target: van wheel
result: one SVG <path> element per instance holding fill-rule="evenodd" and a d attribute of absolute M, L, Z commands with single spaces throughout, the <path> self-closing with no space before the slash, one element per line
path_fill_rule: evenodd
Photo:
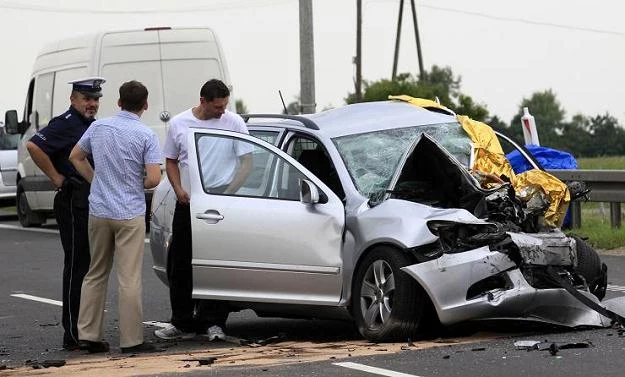
<path fill-rule="evenodd" d="M 24 227 L 38 227 L 42 225 L 45 221 L 45 217 L 37 213 L 32 211 L 30 207 L 25 193 L 21 183 L 18 183 L 16 195 L 16 210 L 20 224 Z"/>
<path fill-rule="evenodd" d="M 414 263 L 407 254 L 388 246 L 378 246 L 365 257 L 356 272 L 353 286 L 352 309 L 358 329 L 362 336 L 373 342 L 402 341 L 419 336 L 426 327 L 426 310 L 429 298 L 420 285 L 400 268 Z"/>

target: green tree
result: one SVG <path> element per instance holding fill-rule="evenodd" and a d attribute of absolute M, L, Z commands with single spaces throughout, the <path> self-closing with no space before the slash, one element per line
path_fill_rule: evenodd
<path fill-rule="evenodd" d="M 363 102 L 387 100 L 389 95 L 408 95 L 414 97 L 437 100 L 443 105 L 461 115 L 466 115 L 476 120 L 483 121 L 489 118 L 489 113 L 485 106 L 475 103 L 471 97 L 460 92 L 461 77 L 455 77 L 450 67 L 440 67 L 433 65 L 430 71 L 426 71 L 418 80 L 410 73 L 398 74 L 395 80 L 383 79 L 374 82 L 364 81 Z M 356 103 L 355 94 L 349 93 L 345 100 L 347 104 Z"/>
<path fill-rule="evenodd" d="M 296 115 L 302 114 L 301 113 L 301 106 L 299 98 L 298 98 L 294 101 L 290 102 L 287 106 L 286 110 L 287 111 L 283 110 L 283 114 Z"/>
<path fill-rule="evenodd" d="M 564 126 L 565 111 L 561 106 L 552 90 L 550 89 L 545 91 L 533 93 L 531 97 L 523 99 L 517 113 L 513 118 L 510 124 L 510 135 L 515 138 L 518 142 L 523 143 L 523 135 L 521 125 L 521 118 L 523 114 L 523 108 L 528 107 L 530 113 L 534 116 L 538 133 L 539 140 L 541 145 L 557 149 L 562 144 L 560 138 L 562 134 Z"/>
<path fill-rule="evenodd" d="M 593 156 L 608 156 L 621 155 L 625 154 L 625 129 L 619 126 L 617 119 L 607 113 L 606 114 L 597 116 L 590 118 L 589 130 L 591 135 L 593 135 Z"/>
<path fill-rule="evenodd" d="M 576 157 L 589 156 L 594 155 L 593 150 L 595 147 L 589 130 L 590 124 L 590 120 L 585 116 L 581 114 L 575 114 L 571 121 L 563 124 L 562 133 L 559 143 L 560 148 L 571 153 Z"/>
<path fill-rule="evenodd" d="M 236 99 L 235 102 L 235 108 L 237 113 L 240 114 L 247 114 L 248 112 L 247 106 L 245 104 L 242 99 Z"/>

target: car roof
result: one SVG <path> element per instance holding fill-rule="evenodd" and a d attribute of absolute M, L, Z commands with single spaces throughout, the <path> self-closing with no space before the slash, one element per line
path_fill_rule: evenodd
<path fill-rule="evenodd" d="M 428 110 L 402 101 L 381 101 L 377 102 L 367 102 L 349 105 L 317 113 L 297 116 L 287 116 L 289 119 L 280 119 L 278 115 L 268 115 L 279 118 L 264 119 L 259 122 L 263 115 L 259 114 L 244 115 L 243 118 L 249 118 L 248 125 L 252 126 L 272 126 L 287 127 L 293 129 L 308 129 L 312 132 L 322 134 L 330 138 L 394 128 L 457 122 L 455 116 Z"/>

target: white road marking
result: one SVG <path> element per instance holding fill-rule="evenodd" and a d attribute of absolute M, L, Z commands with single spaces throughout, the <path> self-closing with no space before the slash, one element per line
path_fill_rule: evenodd
<path fill-rule="evenodd" d="M 608 284 L 607 286 L 607 290 L 611 291 L 620 292 L 625 292 L 625 286 L 614 285 Z"/>
<path fill-rule="evenodd" d="M 8 229 L 26 231 L 42 233 L 55 234 L 59 234 L 58 230 L 51 229 L 33 228 L 25 228 L 21 226 L 12 225 L 4 224 L 0 224 L 0 229 Z"/>
<path fill-rule="evenodd" d="M 10 296 L 14 297 L 21 298 L 34 301 L 50 304 L 58 306 L 62 306 L 62 302 L 60 301 L 49 299 L 39 297 L 26 294 L 13 294 Z"/>
<path fill-rule="evenodd" d="M 12 294 L 9 296 L 45 303 L 50 304 L 58 306 L 62 306 L 62 302 L 60 301 L 44 298 L 26 294 Z M 165 328 L 169 327 L 169 323 L 166 323 L 154 321 L 146 321 L 142 323 L 147 325 L 156 327 Z M 8 318 L 10 317 L 0 317 L 0 319 Z"/>
<path fill-rule="evenodd" d="M 166 328 L 170 326 L 170 323 L 167 323 L 155 321 L 145 321 L 143 323 L 149 326 L 157 327 L 162 328 Z"/>
<path fill-rule="evenodd" d="M 54 229 L 31 228 L 25 228 L 21 226 L 16 225 L 0 224 L 0 229 L 7 229 L 25 231 L 43 233 L 54 234 L 58 234 L 59 232 L 58 230 Z M 143 242 L 148 243 L 150 242 L 149 238 L 145 238 Z"/>
<path fill-rule="evenodd" d="M 367 365 L 350 362 L 344 362 L 340 363 L 334 363 L 333 365 L 361 371 L 382 376 L 393 377 L 419 377 L 419 376 L 411 374 L 402 373 L 380 368 L 368 366 Z"/>

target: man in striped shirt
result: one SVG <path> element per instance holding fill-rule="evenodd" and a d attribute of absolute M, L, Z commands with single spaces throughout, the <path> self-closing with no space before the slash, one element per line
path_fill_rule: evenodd
<path fill-rule="evenodd" d="M 79 172 L 92 185 L 89 197 L 89 221 L 88 232 L 91 249 L 91 261 L 88 272 L 83 282 L 78 324 L 79 338 L 83 346 L 91 353 L 108 351 L 108 343 L 103 341 L 103 317 L 109 273 L 115 261 L 119 284 L 119 314 L 120 346 L 122 353 L 151 352 L 158 350 L 151 345 L 143 342 L 142 282 L 142 264 L 144 249 L 146 204 L 144 190 L 155 187 L 160 182 L 160 164 L 162 160 L 157 136 L 155 132 L 139 121 L 147 107 L 148 90 L 138 81 L 128 81 L 120 87 L 118 104 L 122 109 L 117 115 L 94 122 L 78 142 L 70 154 L 70 160 Z M 90 154 L 93 158 L 95 171 L 87 159 Z"/>

